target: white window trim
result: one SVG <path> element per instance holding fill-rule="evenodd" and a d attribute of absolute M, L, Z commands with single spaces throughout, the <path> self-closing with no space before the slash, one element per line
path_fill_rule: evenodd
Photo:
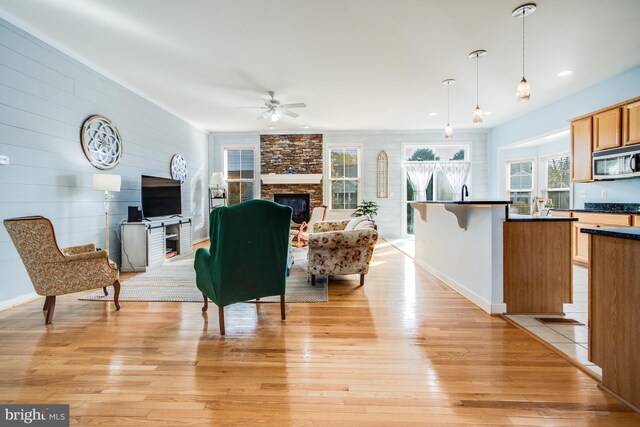
<path fill-rule="evenodd" d="M 553 159 L 564 157 L 568 157 L 571 166 L 572 160 L 573 162 L 570 152 L 561 152 L 547 155 L 540 157 L 539 161 L 543 166 L 544 173 L 543 184 L 544 188 L 541 188 L 540 191 L 545 193 L 547 198 L 549 197 L 548 193 L 550 190 L 548 186 L 548 172 L 547 161 Z M 569 191 L 569 209 L 573 208 L 573 183 L 570 176 L 569 187 L 565 188 L 555 188 L 550 191 Z"/>
<path fill-rule="evenodd" d="M 254 176 L 253 180 L 249 179 L 235 179 L 230 182 L 253 182 L 253 187 L 254 191 L 253 198 L 255 199 L 259 199 L 261 193 L 259 176 L 260 166 L 260 161 L 256 153 L 257 151 L 255 146 L 247 145 L 248 146 L 240 145 L 230 145 L 222 147 L 223 171 L 224 176 L 227 183 L 229 182 L 228 177 L 228 173 L 227 150 L 249 150 L 253 151 L 254 155 Z"/>
<path fill-rule="evenodd" d="M 532 192 L 532 199 L 538 196 L 536 195 L 537 187 L 537 163 L 536 158 L 522 158 L 520 159 L 512 159 L 505 161 L 505 174 L 506 194 L 507 200 L 509 200 L 511 192 Z M 510 165 L 514 163 L 523 163 L 526 162 L 532 162 L 532 190 L 510 190 Z"/>
<path fill-rule="evenodd" d="M 357 161 L 358 165 L 357 170 L 357 190 L 358 192 L 357 205 L 361 205 L 362 201 L 363 177 L 362 171 L 363 153 L 362 144 L 342 143 L 333 143 L 329 144 L 326 144 L 323 151 L 323 161 L 324 165 L 323 180 L 323 203 L 329 207 L 330 211 L 343 214 L 351 214 L 355 210 L 347 209 L 334 209 L 331 204 L 332 203 L 331 192 L 331 156 L 330 154 L 332 149 L 341 148 L 356 148 L 357 152 Z"/>
<path fill-rule="evenodd" d="M 412 148 L 451 147 L 464 147 L 466 152 L 467 159 L 464 160 L 471 162 L 472 166 L 469 177 L 467 181 L 470 188 L 473 188 L 473 173 L 472 144 L 468 142 L 452 143 L 429 142 L 419 143 L 403 143 L 401 146 L 400 158 L 402 162 L 405 162 L 405 154 L 407 149 Z M 407 199 L 407 184 L 406 186 L 407 177 L 406 170 L 401 166 L 402 171 L 401 192 L 401 215 L 402 219 L 401 230 L 401 236 L 403 237 L 412 236 L 407 233 L 406 205 L 410 203 Z"/>

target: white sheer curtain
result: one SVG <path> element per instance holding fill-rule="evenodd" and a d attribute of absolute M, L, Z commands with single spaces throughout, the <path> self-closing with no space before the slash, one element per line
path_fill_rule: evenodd
<path fill-rule="evenodd" d="M 426 201 L 426 189 L 437 166 L 438 165 L 434 162 L 415 161 L 417 162 L 408 162 L 402 163 L 405 169 L 415 194 L 415 201 Z"/>
<path fill-rule="evenodd" d="M 466 183 L 471 167 L 471 162 L 451 161 L 453 162 L 440 162 L 439 164 L 443 171 L 451 187 L 454 196 L 454 200 L 461 200 L 461 192 L 462 186 Z"/>

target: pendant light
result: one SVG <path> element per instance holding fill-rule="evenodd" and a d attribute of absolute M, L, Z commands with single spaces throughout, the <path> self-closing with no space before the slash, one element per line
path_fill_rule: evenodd
<path fill-rule="evenodd" d="M 486 50 L 481 49 L 472 52 L 469 54 L 469 58 L 475 58 L 476 60 L 476 107 L 473 113 L 472 119 L 474 124 L 479 124 L 483 123 L 483 113 L 479 106 L 479 57 L 483 56 L 487 54 Z"/>
<path fill-rule="evenodd" d="M 521 18 L 523 21 L 522 45 L 523 43 L 522 54 L 522 65 L 523 71 L 522 73 L 523 77 L 516 90 L 516 96 L 519 102 L 524 102 L 530 99 L 531 88 L 525 77 L 525 21 L 527 16 L 533 13 L 536 9 L 536 4 L 532 3 L 528 3 L 520 6 L 513 10 L 512 15 L 515 18 Z"/>
<path fill-rule="evenodd" d="M 452 138 L 453 134 L 453 129 L 450 123 L 450 86 L 455 83 L 455 79 L 447 79 L 442 81 L 442 84 L 447 86 L 447 124 L 445 128 L 445 136 L 447 139 Z"/>

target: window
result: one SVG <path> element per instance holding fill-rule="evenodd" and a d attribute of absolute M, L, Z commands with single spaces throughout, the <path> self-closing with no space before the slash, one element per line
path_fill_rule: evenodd
<path fill-rule="evenodd" d="M 570 209 L 570 157 L 566 154 L 565 156 L 550 158 L 546 160 L 547 186 L 547 198 L 551 199 L 554 207 L 560 209 Z"/>
<path fill-rule="evenodd" d="M 507 190 L 509 194 L 509 198 L 512 203 L 510 211 L 517 214 L 531 214 L 531 207 L 533 200 L 533 184 L 534 180 L 533 165 L 533 160 L 528 160 L 524 161 L 519 161 L 507 162 Z"/>
<path fill-rule="evenodd" d="M 335 210 L 346 209 L 355 209 L 359 203 L 360 197 L 360 149 L 357 147 L 329 147 L 330 172 L 329 181 L 329 188 L 331 204 L 330 208 Z"/>
<path fill-rule="evenodd" d="M 227 178 L 228 196 L 227 202 L 229 206 L 237 204 L 254 198 L 254 182 L 255 178 L 254 171 L 254 149 L 251 148 L 247 149 L 224 149 L 224 155 L 225 169 Z"/>
<path fill-rule="evenodd" d="M 408 161 L 429 161 L 433 162 L 444 161 L 470 161 L 469 154 L 469 147 L 466 145 L 409 145 L 404 147 L 403 160 Z M 432 177 L 427 187 L 426 194 L 426 200 L 453 200 L 453 191 L 446 177 L 440 168 L 437 168 Z M 406 215 L 405 218 L 406 225 L 405 230 L 406 235 L 413 235 L 414 214 L 414 210 L 411 206 L 411 202 L 415 201 L 416 195 L 408 177 L 404 180 L 406 198 L 404 202 Z"/>

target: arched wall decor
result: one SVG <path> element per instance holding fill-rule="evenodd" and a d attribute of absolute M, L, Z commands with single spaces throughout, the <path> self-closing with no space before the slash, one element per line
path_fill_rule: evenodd
<path fill-rule="evenodd" d="M 83 151 L 86 157 L 93 166 L 102 170 L 107 170 L 112 169 L 117 166 L 121 159 L 123 154 L 123 144 L 122 139 L 117 128 L 110 119 L 100 115 L 92 115 L 84 121 L 81 131 L 81 143 Z"/>
<path fill-rule="evenodd" d="M 172 179 L 178 180 L 183 184 L 187 176 L 187 169 L 186 162 L 182 155 L 178 154 L 174 154 L 172 158 L 170 164 L 170 171 Z"/>
<path fill-rule="evenodd" d="M 388 198 L 388 157 L 385 151 L 383 149 L 379 154 L 377 158 L 377 198 Z"/>

